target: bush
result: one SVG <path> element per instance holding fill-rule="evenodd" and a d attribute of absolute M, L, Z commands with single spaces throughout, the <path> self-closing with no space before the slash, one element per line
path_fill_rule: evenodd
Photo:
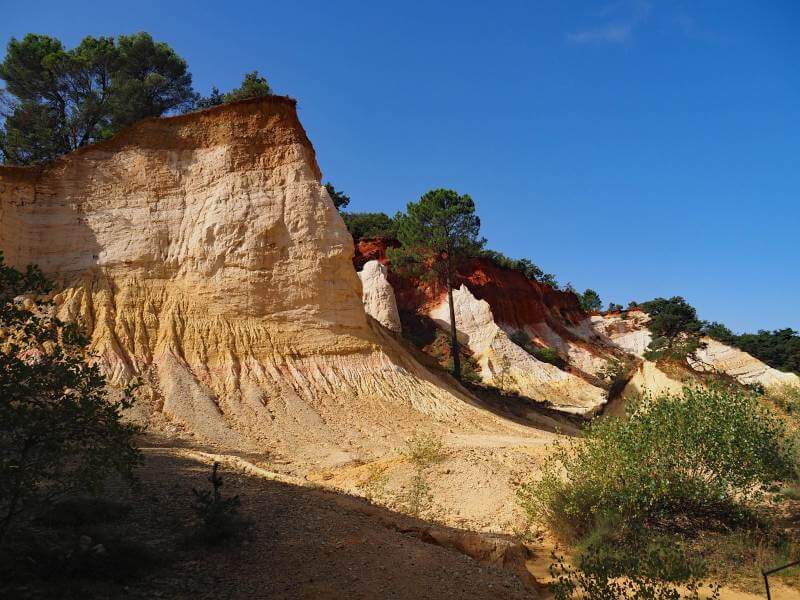
<path fill-rule="evenodd" d="M 484 249 L 479 253 L 479 257 L 488 260 L 497 266 L 501 268 L 517 271 L 521 273 L 528 279 L 547 284 L 555 289 L 559 289 L 559 285 L 554 275 L 545 272 L 533 262 L 526 258 L 520 259 L 513 259 L 508 257 L 500 252 L 488 249 Z"/>
<path fill-rule="evenodd" d="M 681 578 L 683 592 L 670 583 L 671 579 L 637 572 L 637 568 L 646 573 L 651 571 L 660 572 L 673 561 L 670 548 L 663 546 L 654 551 L 644 554 L 633 570 L 629 565 L 624 572 L 624 578 L 618 571 L 619 565 L 612 561 L 605 563 L 606 555 L 601 556 L 590 566 L 577 569 L 565 564 L 563 558 L 553 555 L 554 561 L 550 568 L 550 573 L 554 580 L 551 586 L 555 600 L 567 600 L 575 598 L 584 598 L 608 600 L 621 600 L 630 598 L 656 600 L 698 600 L 703 597 L 719 599 L 719 586 L 714 584 L 707 586 L 708 594 L 702 595 L 704 585 L 698 577 L 690 574 Z"/>
<path fill-rule="evenodd" d="M 525 484 L 519 491 L 520 501 L 531 517 L 544 522 L 573 539 L 584 537 L 601 523 L 614 520 L 621 531 L 647 527 L 668 530 L 709 525 L 713 523 L 736 524 L 749 516 L 748 506 L 770 485 L 793 477 L 794 449 L 782 421 L 762 406 L 754 396 L 731 388 L 716 387 L 709 389 L 684 389 L 683 395 L 641 399 L 625 419 L 609 418 L 595 420 L 588 428 L 585 438 L 557 444 L 554 454 L 545 465 L 540 482 Z"/>
<path fill-rule="evenodd" d="M 109 402 L 106 393 L 106 382 L 97 365 L 88 363 L 88 340 L 77 325 L 63 323 L 53 316 L 55 308 L 43 297 L 52 288 L 38 269 L 31 267 L 24 273 L 4 265 L 0 253 L 0 540 L 18 516 L 45 510 L 67 494 L 96 493 L 110 474 L 118 474 L 130 480 L 141 456 L 133 444 L 133 437 L 140 429 L 122 421 L 121 411 L 132 403 L 131 389 L 126 390 L 119 402 Z"/>

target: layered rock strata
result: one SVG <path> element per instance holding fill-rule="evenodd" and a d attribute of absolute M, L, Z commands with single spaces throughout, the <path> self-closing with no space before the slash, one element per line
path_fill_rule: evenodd
<path fill-rule="evenodd" d="M 458 422 L 468 429 L 500 426 L 471 407 L 469 396 L 420 366 L 395 340 L 369 323 L 362 304 L 362 287 L 351 263 L 354 244 L 322 184 L 312 145 L 298 120 L 293 99 L 272 97 L 227 105 L 185 116 L 145 120 L 110 140 L 80 150 L 42 167 L 0 168 L 0 247 L 11 265 L 37 264 L 58 282 L 57 304 L 62 317 L 81 321 L 91 335 L 92 348 L 110 379 L 118 384 L 136 377 L 144 381 L 146 411 L 186 429 L 203 439 L 230 446 L 291 451 L 294 456 L 316 462 L 342 463 L 375 449 L 396 447 L 400 433 L 420 423 Z"/>

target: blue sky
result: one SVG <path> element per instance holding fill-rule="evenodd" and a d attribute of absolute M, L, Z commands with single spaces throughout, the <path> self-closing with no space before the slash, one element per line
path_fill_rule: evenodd
<path fill-rule="evenodd" d="M 301 118 L 315 146 L 325 177 L 352 196 L 351 210 L 393 213 L 431 187 L 449 187 L 474 196 L 490 246 L 513 257 L 529 257 L 564 283 L 596 289 L 607 303 L 681 294 L 699 309 L 701 318 L 722 321 L 738 331 L 791 326 L 800 330 L 800 202 L 800 2 L 623 0 L 608 2 L 320 2 L 80 2 L 0 1 L 0 44 L 29 32 L 48 33 L 73 46 L 85 35 L 107 35 L 145 30 L 174 47 L 188 61 L 198 91 L 236 86 L 245 72 L 258 68 L 277 92 L 298 98 Z"/>

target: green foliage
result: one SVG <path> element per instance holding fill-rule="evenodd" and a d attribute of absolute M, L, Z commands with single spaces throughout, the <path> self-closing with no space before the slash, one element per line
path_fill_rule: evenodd
<path fill-rule="evenodd" d="M 46 509 L 66 494 L 98 491 L 109 474 L 118 474 L 130 480 L 139 461 L 139 452 L 133 445 L 133 437 L 139 428 L 122 421 L 121 411 L 132 404 L 131 389 L 126 390 L 119 401 L 109 402 L 106 393 L 106 383 L 97 365 L 88 364 L 88 340 L 77 325 L 60 322 L 53 314 L 53 307 L 43 297 L 52 287 L 37 268 L 30 267 L 23 273 L 5 265 L 0 254 L 0 538 L 20 515 Z"/>
<path fill-rule="evenodd" d="M 603 547 L 594 559 L 592 565 L 582 565 L 577 569 L 565 563 L 563 557 L 553 555 L 554 562 L 550 567 L 550 573 L 554 581 L 551 587 L 555 600 L 563 600 L 589 598 L 593 600 L 623 600 L 627 599 L 654 600 L 698 600 L 702 598 L 719 599 L 719 586 L 714 584 L 706 586 L 696 575 L 689 575 L 682 579 L 680 589 L 667 579 L 649 573 L 653 571 L 659 572 L 672 565 L 675 560 L 673 547 L 662 545 L 651 549 L 632 564 L 626 564 L 620 573 L 620 564 L 608 555 Z"/>
<path fill-rule="evenodd" d="M 397 215 L 397 237 L 401 247 L 389 249 L 388 256 L 393 269 L 401 273 L 413 274 L 427 281 L 443 280 L 447 287 L 450 307 L 451 343 L 451 354 L 453 361 L 453 373 L 456 378 L 461 378 L 460 360 L 452 295 L 453 278 L 460 263 L 466 258 L 477 255 L 486 243 L 480 236 L 480 219 L 475 213 L 475 206 L 471 197 L 446 189 L 435 189 L 424 194 L 417 203 L 408 203 L 406 215 Z"/>
<path fill-rule="evenodd" d="M 640 304 L 640 308 L 647 313 L 651 319 L 648 325 L 653 337 L 645 356 L 648 360 L 656 360 L 662 357 L 681 359 L 691 356 L 699 349 L 703 347 L 700 337 L 703 332 L 704 323 L 697 318 L 696 310 L 681 297 L 676 296 L 669 299 L 659 298 Z"/>
<path fill-rule="evenodd" d="M 234 537 L 241 529 L 244 524 L 238 513 L 241 502 L 238 495 L 229 497 L 223 496 L 221 489 L 224 483 L 222 477 L 218 474 L 219 464 L 214 461 L 211 474 L 207 479 L 212 485 L 212 490 L 204 490 L 192 489 L 195 499 L 193 506 L 198 517 L 200 526 L 198 534 L 201 539 L 208 543 L 215 544 Z"/>
<path fill-rule="evenodd" d="M 488 249 L 482 249 L 479 256 L 489 260 L 498 267 L 521 272 L 528 279 L 548 284 L 555 289 L 559 289 L 558 283 L 554 275 L 546 273 L 538 266 L 528 259 L 512 259 L 499 252 Z"/>
<path fill-rule="evenodd" d="M 712 338 L 745 351 L 773 367 L 785 371 L 790 371 L 800 374 L 800 333 L 790 328 L 786 328 L 772 331 L 760 330 L 756 333 L 735 334 L 722 324 L 714 322 L 705 326 L 705 334 Z"/>
<path fill-rule="evenodd" d="M 341 211 L 348 205 L 350 201 L 350 197 L 345 194 L 341 191 L 337 191 L 331 182 L 325 183 L 325 187 L 335 206 L 337 210 Z"/>
<path fill-rule="evenodd" d="M 212 86 L 211 92 L 209 96 L 201 97 L 197 97 L 192 109 L 201 110 L 221 105 L 225 103 L 238 101 L 252 98 L 269 96 L 273 93 L 265 77 L 259 76 L 258 71 L 253 71 L 245 75 L 243 80 L 239 87 L 227 93 L 221 93 L 217 86 Z"/>
<path fill-rule="evenodd" d="M 783 411 L 790 415 L 800 415 L 800 386 L 789 384 L 776 384 L 769 387 L 765 392 L 766 398 L 772 402 Z"/>
<path fill-rule="evenodd" d="M 623 310 L 623 306 L 620 304 L 613 302 L 609 302 L 607 310 L 609 312 L 618 312 Z"/>
<path fill-rule="evenodd" d="M 536 359 L 553 365 L 563 370 L 567 368 L 568 364 L 566 360 L 558 353 L 558 351 L 551 347 L 539 347 L 534 349 L 531 353 Z"/>
<path fill-rule="evenodd" d="M 253 71 L 246 74 L 240 86 L 225 95 L 225 102 L 232 102 L 259 97 L 263 97 L 271 95 L 272 91 L 265 77 L 259 75 L 258 71 Z"/>
<path fill-rule="evenodd" d="M 549 347 L 544 347 L 538 346 L 531 340 L 529 335 L 523 330 L 516 330 L 509 334 L 509 338 L 515 343 L 538 360 L 551 364 L 563 370 L 567 368 L 568 362 L 560 355 L 556 349 Z"/>
<path fill-rule="evenodd" d="M 734 524 L 746 517 L 751 502 L 757 500 L 766 487 L 793 476 L 795 450 L 782 421 L 761 405 L 755 396 L 733 389 L 720 387 L 709 389 L 684 389 L 683 395 L 641 399 L 625 419 L 604 418 L 593 421 L 584 438 L 558 444 L 539 482 L 523 485 L 518 496 L 531 517 L 566 533 L 567 537 L 580 538 L 590 533 L 598 523 L 615 519 L 619 531 L 631 531 L 641 527 L 674 528 L 688 522 L 701 526 L 710 522 Z"/>
<path fill-rule="evenodd" d="M 602 308 L 602 302 L 601 298 L 597 292 L 591 289 L 587 288 L 583 293 L 578 295 L 581 307 L 586 312 L 599 312 Z"/>
<path fill-rule="evenodd" d="M 66 51 L 60 41 L 45 35 L 28 34 L 21 40 L 13 39 L 8 43 L 6 57 L 0 65 L 0 78 L 6 82 L 2 113 L 4 121 L 0 135 L 0 151 L 4 163 L 25 164 L 44 162 L 89 143 L 109 137 L 136 120 L 190 107 L 195 98 L 186 64 L 167 44 L 155 42 L 147 32 L 128 36 L 110 37 L 87 37 L 75 48 Z"/>
<path fill-rule="evenodd" d="M 393 268 L 412 273 L 428 280 L 435 280 L 442 276 L 450 281 L 459 263 L 469 257 L 478 255 L 486 241 L 480 237 L 480 219 L 475 213 L 475 204 L 469 195 L 460 195 L 453 190 L 435 189 L 424 194 L 417 203 L 408 202 L 406 214 L 398 214 L 395 218 L 397 225 L 397 237 L 401 247 L 389 249 L 389 257 Z"/>
<path fill-rule="evenodd" d="M 343 212 L 342 216 L 348 229 L 354 240 L 371 238 L 394 239 L 397 235 L 397 222 L 393 219 L 384 213 L 351 213 Z"/>

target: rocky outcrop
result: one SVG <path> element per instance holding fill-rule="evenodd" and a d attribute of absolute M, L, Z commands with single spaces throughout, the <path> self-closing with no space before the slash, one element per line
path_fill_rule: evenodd
<path fill-rule="evenodd" d="M 758 359 L 743 351 L 707 337 L 702 339 L 706 347 L 697 351 L 697 360 L 689 361 L 694 369 L 701 371 L 720 371 L 736 378 L 739 382 L 747 385 L 758 384 L 766 388 L 777 385 L 789 385 L 800 386 L 800 377 L 793 373 L 782 372 L 767 365 Z"/>
<path fill-rule="evenodd" d="M 185 116 L 145 120 L 108 141 L 81 149 L 43 167 L 0 168 L 0 246 L 11 265 L 39 264 L 60 286 L 55 300 L 63 317 L 81 321 L 89 331 L 97 358 L 114 383 L 141 377 L 147 397 L 140 402 L 157 422 L 165 420 L 221 445 L 291 452 L 298 461 L 335 464 L 399 444 L 401 433 L 423 422 L 435 427 L 454 421 L 467 428 L 502 427 L 472 407 L 470 397 L 419 365 L 396 340 L 370 325 L 362 304 L 361 286 L 352 265 L 353 242 L 323 186 L 313 150 L 290 99 L 271 97 L 226 105 Z"/>
<path fill-rule="evenodd" d="M 397 333 L 401 332 L 401 324 L 393 289 L 388 280 L 386 267 L 376 260 L 371 260 L 364 264 L 362 270 L 358 272 L 362 285 L 362 301 L 367 314 L 374 318 L 386 328 Z"/>
<path fill-rule="evenodd" d="M 570 372 L 584 378 L 592 384 L 597 383 L 596 375 L 607 368 L 610 360 L 624 358 L 625 353 L 594 330 L 574 293 L 557 290 L 546 284 L 531 280 L 520 272 L 499 267 L 486 258 L 476 258 L 468 261 L 460 267 L 455 278 L 456 288 L 464 284 L 476 299 L 487 302 L 496 324 L 509 335 L 522 331 L 536 346 L 553 348 L 568 360 Z M 389 269 L 389 278 L 396 292 L 399 309 L 427 314 L 446 301 L 446 289 L 443 283 L 422 281 L 398 276 Z M 386 249 L 396 244 L 395 240 L 373 239 L 357 240 L 354 264 L 358 269 L 368 261 L 375 260 L 387 265 Z"/>
<path fill-rule="evenodd" d="M 758 384 L 767 387 L 778 384 L 800 385 L 800 377 L 793 373 L 782 372 L 771 367 L 744 351 L 734 348 L 708 337 L 701 339 L 706 346 L 696 352 L 696 359 L 691 358 L 687 361 L 693 369 L 700 372 L 719 372 L 733 377 L 744 385 Z M 648 328 L 649 316 L 643 311 L 636 309 L 630 311 L 610 313 L 603 316 L 592 316 L 592 325 L 597 333 L 603 336 L 622 349 L 638 356 L 643 356 L 652 339 L 652 334 Z M 650 381 L 650 391 L 657 391 L 653 388 L 675 391 L 674 385 L 668 384 L 659 376 L 643 378 Z M 657 381 L 661 381 L 665 386 L 657 386 Z"/>
<path fill-rule="evenodd" d="M 481 369 L 481 377 L 484 382 L 504 390 L 511 391 L 535 400 L 549 403 L 560 410 L 580 414 L 590 414 L 599 408 L 606 400 L 606 393 L 583 380 L 552 365 L 538 360 L 511 340 L 505 331 L 496 324 L 489 303 L 476 298 L 464 284 L 452 292 L 459 340 L 470 348 Z M 430 311 L 429 315 L 444 328 L 450 327 L 449 304 L 446 297 L 444 302 Z"/>
<path fill-rule="evenodd" d="M 652 340 L 652 335 L 647 327 L 650 317 L 644 312 L 640 310 L 631 310 L 623 313 L 615 312 L 591 317 L 591 325 L 600 336 L 608 339 L 615 345 L 629 353 L 642 357 Z"/>

